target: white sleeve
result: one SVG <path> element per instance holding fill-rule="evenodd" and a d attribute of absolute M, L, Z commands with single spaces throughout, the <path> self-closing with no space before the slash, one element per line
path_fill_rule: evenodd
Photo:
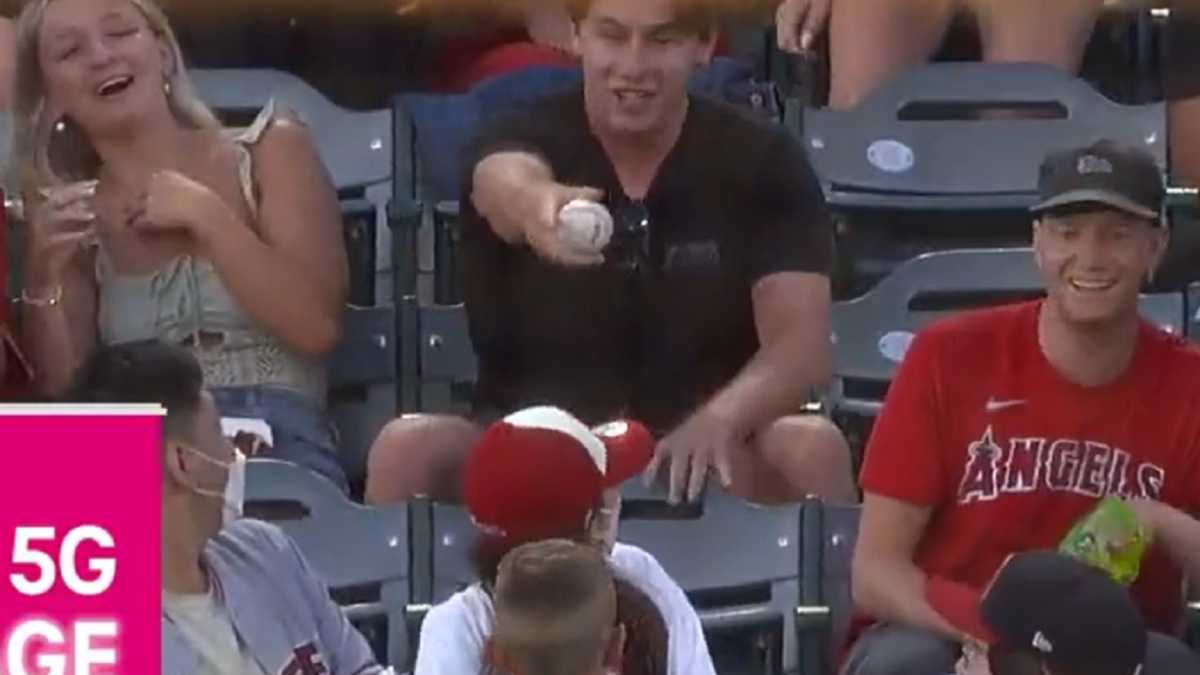
<path fill-rule="evenodd" d="M 662 614 L 669 638 L 668 657 L 668 675 L 716 675 L 715 670 L 698 615 L 682 589 L 651 554 L 631 546 L 622 546 L 621 556 L 628 568 L 636 568 L 636 576 L 641 577 L 639 585 L 649 593 Z"/>
<path fill-rule="evenodd" d="M 471 626 L 469 610 L 458 596 L 452 596 L 449 600 L 433 607 L 422 622 L 413 675 L 478 675 L 484 670 L 482 657 L 484 646 Z"/>

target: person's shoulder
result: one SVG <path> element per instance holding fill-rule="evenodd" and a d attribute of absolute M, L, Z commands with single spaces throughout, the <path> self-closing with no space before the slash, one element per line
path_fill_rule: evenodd
<path fill-rule="evenodd" d="M 431 607 L 422 622 L 421 631 L 423 640 L 443 642 L 456 635 L 463 640 L 482 642 L 491 631 L 493 610 L 491 601 L 487 594 L 479 584 L 472 584 Z"/>
<path fill-rule="evenodd" d="M 294 557 L 295 544 L 279 526 L 265 521 L 252 518 L 240 518 L 221 528 L 209 544 L 209 551 L 216 555 L 245 557 L 258 562 L 278 563 L 288 557 Z"/>
<path fill-rule="evenodd" d="M 952 346 L 957 350 L 976 350 L 995 343 L 997 337 L 1005 335 L 1030 320 L 1032 314 L 1036 314 L 1038 302 L 1026 302 L 969 310 L 936 320 L 918 332 L 917 336 L 925 345 Z"/>
<path fill-rule="evenodd" d="M 609 556 L 614 569 L 622 573 L 641 573 L 657 569 L 662 570 L 661 566 L 655 557 L 647 551 L 637 546 L 620 542 L 615 542 Z"/>
<path fill-rule="evenodd" d="M 665 569 L 654 555 L 638 546 L 616 542 L 610 554 L 610 559 L 614 572 L 644 591 L 657 596 L 661 605 L 662 594 L 676 589 L 682 595 L 682 590 Z"/>
<path fill-rule="evenodd" d="M 698 138 L 703 138 L 708 146 L 719 152 L 737 151 L 743 153 L 762 154 L 777 147 L 799 146 L 783 125 L 755 114 L 746 108 L 708 96 L 692 95 L 689 99 L 690 113 L 695 115 L 695 123 L 699 131 Z"/>
<path fill-rule="evenodd" d="M 1187 382 L 1190 388 L 1200 389 L 1200 346 L 1182 336 L 1162 329 L 1148 322 L 1142 321 L 1141 338 L 1152 352 L 1153 357 L 1160 367 L 1160 371 L 1179 383 Z"/>
<path fill-rule="evenodd" d="M 581 89 L 573 88 L 569 90 L 549 95 L 527 104 L 515 106 L 490 114 L 485 114 L 481 121 L 483 126 L 483 136 L 511 134 L 534 135 L 546 137 L 568 135 L 575 133 L 586 126 L 586 117 L 583 110 L 583 98 Z"/>

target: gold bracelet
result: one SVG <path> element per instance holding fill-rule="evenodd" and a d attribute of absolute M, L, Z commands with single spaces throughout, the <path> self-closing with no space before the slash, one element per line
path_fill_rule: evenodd
<path fill-rule="evenodd" d="M 29 296 L 26 290 L 22 291 L 20 299 L 22 304 L 29 305 L 36 307 L 48 307 L 57 306 L 61 301 L 63 294 L 63 288 L 61 284 L 57 284 L 54 288 L 48 295 L 37 297 L 33 297 Z"/>

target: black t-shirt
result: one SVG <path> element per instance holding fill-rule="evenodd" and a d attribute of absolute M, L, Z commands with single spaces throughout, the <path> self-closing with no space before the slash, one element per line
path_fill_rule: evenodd
<path fill-rule="evenodd" d="M 637 203 L 625 196 L 609 159 L 587 125 L 580 90 L 551 98 L 533 108 L 491 121 L 466 156 L 464 185 L 470 190 L 470 174 L 478 160 L 498 151 L 523 149 L 545 158 L 559 182 L 601 188 L 618 224 L 632 212 L 648 221 L 647 265 L 635 271 L 616 253 L 596 268 L 568 268 L 541 260 L 526 248 L 505 245 L 463 197 L 462 288 L 480 369 L 475 402 L 480 414 L 492 415 L 535 404 L 556 404 L 595 424 L 622 414 L 642 421 L 659 432 L 667 431 L 734 377 L 759 347 L 750 297 L 753 284 L 766 275 L 790 271 L 830 274 L 833 264 L 833 232 L 816 177 L 800 145 L 783 128 L 754 119 L 732 106 L 693 96 L 680 138 L 661 166 L 645 198 Z"/>
<path fill-rule="evenodd" d="M 1200 9 L 1188 6 L 1180 6 L 1173 9 L 1160 37 L 1160 56 L 1164 95 L 1167 100 L 1176 100 L 1200 97 Z"/>

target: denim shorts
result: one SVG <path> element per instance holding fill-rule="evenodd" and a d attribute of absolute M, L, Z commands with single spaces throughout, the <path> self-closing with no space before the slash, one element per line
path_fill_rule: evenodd
<path fill-rule="evenodd" d="M 272 448 L 264 456 L 288 461 L 309 469 L 329 479 L 344 492 L 348 491 L 348 481 L 335 441 L 335 430 L 323 411 L 296 392 L 274 387 L 253 386 L 217 388 L 210 391 L 222 416 L 263 419 L 271 429 L 273 440 Z"/>

